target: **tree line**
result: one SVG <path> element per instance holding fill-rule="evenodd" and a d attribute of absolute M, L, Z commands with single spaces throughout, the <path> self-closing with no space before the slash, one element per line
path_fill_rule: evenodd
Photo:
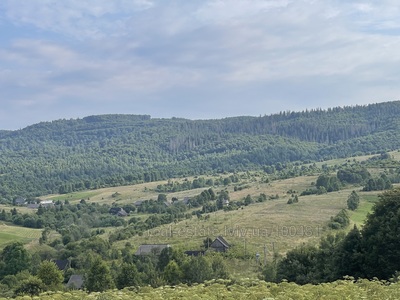
<path fill-rule="evenodd" d="M 154 119 L 146 115 L 107 115 L 40 123 L 15 131 L 0 131 L 0 202 L 9 203 L 17 196 L 32 197 L 53 193 L 67 193 L 80 190 L 123 185 L 196 175 L 260 169 L 280 163 L 314 161 L 391 150 L 400 148 L 400 133 L 398 126 L 397 117 L 400 111 L 400 102 L 389 102 L 371 105 L 337 108 L 325 110 L 320 109 L 300 112 L 283 112 L 268 116 L 227 118 L 218 120 Z"/>

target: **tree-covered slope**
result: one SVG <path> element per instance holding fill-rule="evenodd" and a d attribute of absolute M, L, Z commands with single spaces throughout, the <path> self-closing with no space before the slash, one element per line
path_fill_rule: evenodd
<path fill-rule="evenodd" d="M 274 115 L 258 117 L 239 117 L 214 120 L 154 119 L 146 115 L 111 115 L 91 116 L 80 119 L 62 120 L 40 123 L 15 131 L 0 131 L 0 197 L 9 201 L 17 195 L 30 196 L 108 186 L 156 180 L 170 177 L 203 174 L 209 172 L 238 171 L 259 168 L 265 165 L 294 161 L 317 160 L 400 148 L 400 137 L 398 116 L 400 112 L 400 102 L 389 102 L 364 106 L 349 107 L 299 112 L 284 112 Z"/>

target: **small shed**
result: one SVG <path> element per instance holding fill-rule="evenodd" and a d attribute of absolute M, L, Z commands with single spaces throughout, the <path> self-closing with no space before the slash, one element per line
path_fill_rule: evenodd
<path fill-rule="evenodd" d="M 53 260 L 54 264 L 55 263 L 59 270 L 64 271 L 65 271 L 70 268 L 70 264 L 69 260 Z"/>
<path fill-rule="evenodd" d="M 128 214 L 123 208 L 119 207 L 112 207 L 111 209 L 110 207 L 109 213 L 114 215 L 123 217 L 128 216 Z"/>
<path fill-rule="evenodd" d="M 50 207 L 54 207 L 54 202 L 51 200 L 42 200 L 44 201 L 40 201 L 39 205 L 41 205 L 41 206 L 46 208 Z"/>
<path fill-rule="evenodd" d="M 144 201 L 142 200 L 138 200 L 140 201 L 137 201 L 133 204 L 137 207 L 140 207 Z"/>
<path fill-rule="evenodd" d="M 230 247 L 229 243 L 221 236 L 219 236 L 211 243 L 210 248 L 218 252 L 226 252 Z"/>
<path fill-rule="evenodd" d="M 75 275 L 71 275 L 71 276 L 69 279 L 67 284 L 65 285 L 70 289 L 82 289 L 84 283 L 84 279 L 82 275 L 74 274 Z"/>
<path fill-rule="evenodd" d="M 29 204 L 28 203 L 27 208 L 32 209 L 38 209 L 39 208 L 39 204 Z"/>
<path fill-rule="evenodd" d="M 26 203 L 26 199 L 21 197 L 19 197 L 14 200 L 14 205 L 17 206 L 24 206 Z"/>

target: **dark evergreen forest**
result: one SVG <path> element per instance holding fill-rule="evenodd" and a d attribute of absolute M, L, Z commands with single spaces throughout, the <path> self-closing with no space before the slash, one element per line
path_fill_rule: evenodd
<path fill-rule="evenodd" d="M 11 202 L 16 196 L 33 197 L 51 193 L 66 193 L 79 190 L 138 183 L 183 176 L 250 170 L 288 162 L 316 161 L 349 156 L 381 152 L 400 148 L 400 101 L 363 106 L 341 107 L 324 110 L 319 109 L 300 112 L 282 112 L 278 114 L 255 117 L 235 117 L 215 120 L 159 119 L 144 115 L 107 115 L 91 116 L 80 119 L 60 120 L 39 123 L 16 131 L 0 131 L 0 199 L 4 202 Z"/>

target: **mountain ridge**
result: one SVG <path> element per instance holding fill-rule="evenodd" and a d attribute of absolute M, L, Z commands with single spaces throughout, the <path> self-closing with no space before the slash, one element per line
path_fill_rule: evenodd
<path fill-rule="evenodd" d="M 152 118 L 148 115 L 110 114 L 89 116 L 79 119 L 59 120 L 38 123 L 16 131 L 0 131 L 0 201 L 9 202 L 18 195 L 35 196 L 58 192 L 62 193 L 85 189 L 129 184 L 170 178 L 213 173 L 242 171 L 262 168 L 267 165 L 320 160 L 399 149 L 400 145 L 400 101 L 395 101 L 359 106 L 339 107 L 325 110 L 319 109 L 300 112 L 283 112 L 271 115 L 255 117 L 247 116 L 205 120 L 192 120 L 180 118 Z"/>

